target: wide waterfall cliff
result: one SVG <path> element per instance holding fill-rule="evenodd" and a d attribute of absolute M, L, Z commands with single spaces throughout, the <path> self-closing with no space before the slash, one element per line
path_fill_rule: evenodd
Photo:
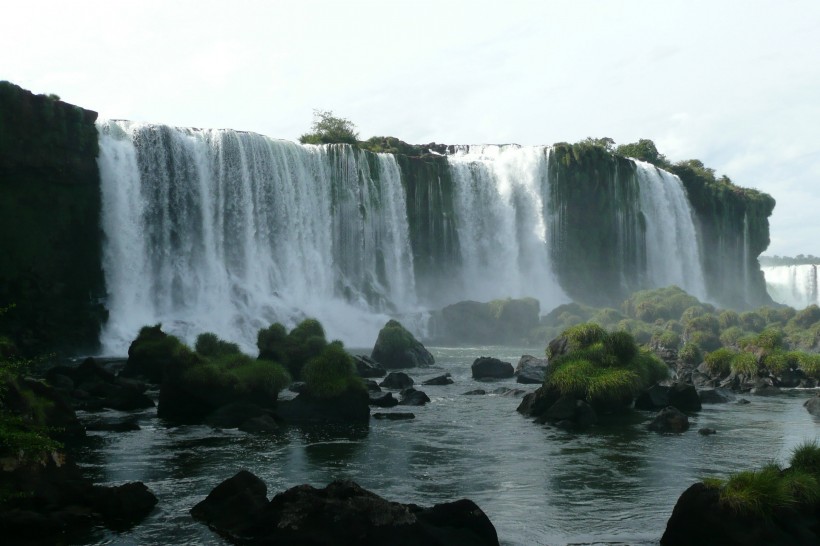
<path fill-rule="evenodd" d="M 770 264 L 764 263 L 761 269 L 765 276 L 768 293 L 774 301 L 799 309 L 812 305 L 820 305 L 820 288 L 818 284 L 818 263 L 806 263 L 790 265 Z"/>
<path fill-rule="evenodd" d="M 633 290 L 676 284 L 702 299 L 710 299 L 701 262 L 702 248 L 695 218 L 680 178 L 648 164 L 607 155 L 607 169 L 567 170 L 566 149 L 560 147 L 484 146 L 451 147 L 448 155 L 410 158 L 360 150 L 347 145 L 301 145 L 244 132 L 176 128 L 125 122 L 107 122 L 100 125 L 100 168 L 103 200 L 104 256 L 110 318 L 101 336 L 106 350 L 121 352 L 142 325 L 158 322 L 187 339 L 208 330 L 252 348 L 257 330 L 276 320 L 291 325 L 305 316 L 318 317 L 332 335 L 355 345 L 369 345 L 387 316 L 403 316 L 423 336 L 423 312 L 461 301 L 535 296 L 545 311 L 570 299 L 615 304 Z"/>
<path fill-rule="evenodd" d="M 303 145 L 238 131 L 191 129 L 113 121 L 93 123 L 97 114 L 0 82 L 0 235 L 0 307 L 19 304 L 0 318 L 5 330 L 35 349 L 93 347 L 99 338 L 106 352 L 123 353 L 142 325 L 158 323 L 189 341 L 208 330 L 252 350 L 257 330 L 277 320 L 289 326 L 309 315 L 321 319 L 331 336 L 353 345 L 370 345 L 387 317 L 397 317 L 424 337 L 427 313 L 459 301 L 519 297 L 537 297 L 542 314 L 568 300 L 616 307 L 634 290 L 676 284 L 700 298 L 724 307 L 746 309 L 770 302 L 756 257 L 768 246 L 768 218 L 774 205 L 772 197 L 716 179 L 698 161 L 664 165 L 668 170 L 582 143 L 547 146 L 409 146 L 378 153 L 347 145 Z"/>

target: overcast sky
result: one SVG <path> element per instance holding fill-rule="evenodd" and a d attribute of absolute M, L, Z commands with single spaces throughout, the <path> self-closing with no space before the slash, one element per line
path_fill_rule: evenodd
<path fill-rule="evenodd" d="M 820 253 L 820 1 L 676 1 L 422 1 L 160 1 L 46 1 L 5 2 L 0 13 L 0 77 L 39 93 L 56 93 L 69 102 L 97 111 L 104 117 L 188 126 L 242 129 L 293 140 L 310 128 L 313 108 L 327 109 L 356 123 L 361 138 L 388 134 L 409 142 L 546 144 L 607 136 L 621 144 L 649 137 L 671 161 L 697 158 L 739 184 L 771 193 L 778 203 L 771 221 L 771 244 L 766 254 L 795 255 Z"/>

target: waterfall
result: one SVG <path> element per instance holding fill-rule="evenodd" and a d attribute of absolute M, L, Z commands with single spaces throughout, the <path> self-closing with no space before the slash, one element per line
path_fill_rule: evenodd
<path fill-rule="evenodd" d="M 774 301 L 796 308 L 801 309 L 813 304 L 820 305 L 820 295 L 818 288 L 817 264 L 803 264 L 801 265 L 777 265 L 760 267 L 764 274 L 768 293 Z"/>
<path fill-rule="evenodd" d="M 306 316 L 319 318 L 331 336 L 359 346 L 371 345 L 388 312 L 411 309 L 415 302 L 412 261 L 400 173 L 393 155 L 370 155 L 372 162 L 363 153 L 348 146 L 303 146 L 254 134 L 222 130 L 179 129 L 162 126 L 109 121 L 100 123 L 100 153 L 98 161 L 102 180 L 104 247 L 103 265 L 107 281 L 109 320 L 100 338 L 105 351 L 122 354 L 141 326 L 161 322 L 165 329 L 191 342 L 200 333 L 209 331 L 240 344 L 253 353 L 257 330 L 277 320 L 291 327 Z"/>
<path fill-rule="evenodd" d="M 696 229 L 694 223 L 693 214 L 681 182 L 679 178 L 648 163 L 635 160 L 640 191 L 641 211 L 646 219 L 646 251 L 648 284 L 652 287 L 676 285 L 702 300 L 706 300 L 706 288 Z"/>
<path fill-rule="evenodd" d="M 547 160 L 548 148 L 509 145 L 457 147 L 455 154 L 448 156 L 456 201 L 456 228 L 460 245 L 460 286 L 456 289 L 457 299 L 472 299 L 482 301 L 495 298 L 531 296 L 538 298 L 544 311 L 568 300 L 554 276 L 550 261 L 547 210 Z"/>

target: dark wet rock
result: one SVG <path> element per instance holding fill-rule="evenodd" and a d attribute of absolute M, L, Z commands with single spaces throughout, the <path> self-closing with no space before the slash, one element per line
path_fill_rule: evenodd
<path fill-rule="evenodd" d="M 754 387 L 751 389 L 750 393 L 759 396 L 770 396 L 777 395 L 782 393 L 781 389 L 765 381 L 761 381 L 756 383 Z"/>
<path fill-rule="evenodd" d="M 596 411 L 589 404 L 584 401 L 571 396 L 560 396 L 548 409 L 536 418 L 536 422 L 541 423 L 550 423 L 560 428 L 570 430 L 586 428 L 595 424 L 598 420 Z"/>
<path fill-rule="evenodd" d="M 356 390 L 349 389 L 340 395 L 329 398 L 320 398 L 306 392 L 298 395 L 292 400 L 279 400 L 275 414 L 287 423 L 368 423 L 370 419 L 369 404 L 369 397 L 366 389 Z"/>
<path fill-rule="evenodd" d="M 548 364 L 548 360 L 528 355 L 523 355 L 516 366 L 515 373 L 517 382 L 524 384 L 543 384 Z"/>
<path fill-rule="evenodd" d="M 204 423 L 212 427 L 229 429 L 234 428 L 240 428 L 242 425 L 250 420 L 265 416 L 272 417 L 273 413 L 271 410 L 261 407 L 256 404 L 244 401 L 230 403 L 221 407 L 211 413 L 204 419 Z"/>
<path fill-rule="evenodd" d="M 646 426 L 649 430 L 661 433 L 682 433 L 689 429 L 689 421 L 687 416 L 675 407 L 670 406 L 660 411 L 655 417 L 652 422 Z"/>
<path fill-rule="evenodd" d="M 395 398 L 391 392 L 385 393 L 375 393 L 370 395 L 370 400 L 369 404 L 372 406 L 381 407 L 393 407 L 399 404 L 399 401 Z"/>
<path fill-rule="evenodd" d="M 527 416 L 533 417 L 537 418 L 543 416 L 550 407 L 557 402 L 561 395 L 556 389 L 548 388 L 542 386 L 534 392 L 525 395 L 517 409 L 517 411 Z"/>
<path fill-rule="evenodd" d="M 820 417 L 820 393 L 809 399 L 803 404 L 809 413 L 816 417 Z"/>
<path fill-rule="evenodd" d="M 706 436 L 716 434 L 716 430 L 712 428 L 708 428 L 704 427 L 705 428 L 701 428 L 698 430 L 698 434 Z"/>
<path fill-rule="evenodd" d="M 232 477 L 224 481 L 211 491 L 205 499 L 194 506 L 190 512 L 194 519 L 206 522 L 210 527 L 229 539 L 237 540 L 248 533 L 253 526 L 256 518 L 262 515 L 268 504 L 266 484 L 252 473 L 243 470 Z"/>
<path fill-rule="evenodd" d="M 466 499 L 425 508 L 388 501 L 350 481 L 336 481 L 321 489 L 306 485 L 297 486 L 276 495 L 268 503 L 263 483 L 251 475 L 235 479 L 228 487 L 218 486 L 207 498 L 192 509 L 191 513 L 194 518 L 205 523 L 231 542 L 254 545 L 270 544 L 297 545 L 386 545 L 407 546 L 423 544 L 433 546 L 498 545 L 497 534 L 492 524 L 478 506 Z"/>
<path fill-rule="evenodd" d="M 805 374 L 802 370 L 796 369 L 798 370 L 787 370 L 783 372 L 777 377 L 776 386 L 783 388 L 795 388 L 801 386 L 801 384 L 806 378 Z"/>
<path fill-rule="evenodd" d="M 374 380 L 370 379 L 364 381 L 365 386 L 368 391 L 368 392 L 373 393 L 382 392 L 382 390 L 378 384 Z"/>
<path fill-rule="evenodd" d="M 180 355 L 178 354 L 179 340 L 163 332 L 160 325 L 142 328 L 138 336 L 130 345 L 128 351 L 128 361 L 121 371 L 119 376 L 143 378 L 151 383 L 158 384 L 162 382 L 166 369 L 180 366 Z"/>
<path fill-rule="evenodd" d="M 407 368 L 429 366 L 435 363 L 433 355 L 407 330 L 398 322 L 398 321 L 390 320 L 380 332 L 370 357 L 386 369 Z"/>
<path fill-rule="evenodd" d="M 640 410 L 654 410 L 659 408 L 663 408 L 669 405 L 669 395 L 670 387 L 665 385 L 655 384 L 640 394 L 635 401 L 634 408 Z"/>
<path fill-rule="evenodd" d="M 496 358 L 490 357 L 479 357 L 473 363 L 471 367 L 472 377 L 476 379 L 501 379 L 513 377 L 514 371 L 511 363 L 502 361 Z"/>
<path fill-rule="evenodd" d="M 742 398 L 736 401 L 737 404 L 742 405 L 750 404 L 750 401 L 744 398 Z"/>
<path fill-rule="evenodd" d="M 698 393 L 693 385 L 677 382 L 671 385 L 668 392 L 669 405 L 674 407 L 683 412 L 691 412 L 700 411 L 702 407 Z"/>
<path fill-rule="evenodd" d="M 487 391 L 483 389 L 476 389 L 463 393 L 463 395 L 486 395 Z"/>
<path fill-rule="evenodd" d="M 65 538 L 87 532 L 93 527 L 102 525 L 117 531 L 127 529 L 148 515 L 158 501 L 143 483 L 136 482 L 115 486 L 96 486 L 83 476 L 79 468 L 61 455 L 53 453 L 43 462 L 4 461 L 5 467 L 0 478 L 0 484 L 5 490 L 30 492 L 30 494 L 10 500 L 4 505 L 0 504 L 0 526 L 3 530 L 3 544 L 19 544 L 36 543 L 49 544 L 63 543 Z"/>
<path fill-rule="evenodd" d="M 363 378 L 369 378 L 384 377 L 388 372 L 377 362 L 365 355 L 353 355 L 357 375 Z"/>
<path fill-rule="evenodd" d="M 430 398 L 422 391 L 410 387 L 401 391 L 401 399 L 398 405 L 421 406 L 431 401 Z"/>
<path fill-rule="evenodd" d="M 735 396 L 729 391 L 717 388 L 713 388 L 711 389 L 703 389 L 697 392 L 702 404 L 718 404 L 730 402 Z"/>
<path fill-rule="evenodd" d="M 664 546 L 718 545 L 723 546 L 807 546 L 820 544 L 818 515 L 820 511 L 820 503 L 801 503 L 793 507 L 774 510 L 767 518 L 736 511 L 721 501 L 719 489 L 696 483 L 685 490 L 677 501 L 660 542 Z"/>
<path fill-rule="evenodd" d="M 130 411 L 154 407 L 154 401 L 144 393 L 148 386 L 143 382 L 123 377 L 118 377 L 104 368 L 96 359 L 88 357 L 78 367 L 60 366 L 53 368 L 46 373 L 46 380 L 63 394 L 69 403 L 76 408 L 91 411 L 96 411 L 106 408 L 122 411 Z"/>
<path fill-rule="evenodd" d="M 415 414 L 407 412 L 392 412 L 386 413 L 374 413 L 372 418 L 383 420 L 406 420 L 415 419 Z"/>
<path fill-rule="evenodd" d="M 404 372 L 390 372 L 379 385 L 380 387 L 397 390 L 405 389 L 414 385 L 414 380 Z"/>
<path fill-rule="evenodd" d="M 441 375 L 423 382 L 422 385 L 428 385 L 439 386 L 453 384 L 454 382 L 452 378 L 450 373 L 446 373 L 443 375 Z"/>

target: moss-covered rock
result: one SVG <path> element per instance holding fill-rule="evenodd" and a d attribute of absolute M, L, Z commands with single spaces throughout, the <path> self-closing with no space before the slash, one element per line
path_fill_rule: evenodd
<path fill-rule="evenodd" d="M 390 320 L 380 331 L 370 357 L 387 369 L 407 368 L 433 365 L 435 361 L 433 355 L 407 330 L 397 320 Z"/>
<path fill-rule="evenodd" d="M 531 298 L 512 299 L 508 298 L 486 302 L 464 301 L 449 305 L 433 316 L 432 327 L 436 339 L 448 344 L 514 344 L 523 342 L 539 324 L 540 305 L 537 299 Z"/>

